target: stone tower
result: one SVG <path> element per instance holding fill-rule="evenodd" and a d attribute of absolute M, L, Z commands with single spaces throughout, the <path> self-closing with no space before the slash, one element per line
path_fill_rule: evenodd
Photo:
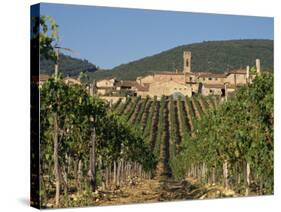
<path fill-rule="evenodd" d="M 183 73 L 190 73 L 191 71 L 191 52 L 189 51 L 184 51 L 183 54 L 183 62 L 184 60 L 183 69 Z"/>

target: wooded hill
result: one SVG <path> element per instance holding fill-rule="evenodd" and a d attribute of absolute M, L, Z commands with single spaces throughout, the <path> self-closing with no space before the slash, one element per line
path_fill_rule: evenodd
<path fill-rule="evenodd" d="M 80 72 L 86 72 L 90 73 L 94 72 L 98 69 L 97 66 L 84 59 L 73 58 L 73 57 L 62 54 L 60 54 L 59 61 L 59 67 L 61 74 L 62 72 L 64 76 L 79 76 Z M 54 73 L 54 62 L 51 60 L 46 60 L 42 55 L 40 58 L 40 73 L 42 73 L 50 75 Z"/>
<path fill-rule="evenodd" d="M 120 79 L 134 80 L 136 77 L 145 75 L 150 72 L 169 71 L 182 70 L 183 62 L 183 51 L 188 50 L 192 52 L 192 72 L 198 72 L 202 71 L 207 72 L 216 72 L 218 73 L 243 67 L 243 68 L 248 65 L 253 66 L 256 58 L 260 58 L 263 71 L 264 70 L 273 70 L 273 40 L 255 39 L 247 40 L 210 41 L 179 46 L 162 52 L 158 54 L 147 57 L 125 64 L 120 65 L 110 70 L 101 70 L 89 75 L 93 79 L 101 79 L 107 77 L 116 77 Z"/>

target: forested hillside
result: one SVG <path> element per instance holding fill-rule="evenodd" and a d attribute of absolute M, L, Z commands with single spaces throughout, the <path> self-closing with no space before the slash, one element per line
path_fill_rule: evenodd
<path fill-rule="evenodd" d="M 65 76 L 77 76 L 82 72 L 86 72 L 90 73 L 94 72 L 98 69 L 97 66 L 89 62 L 89 61 L 76 58 L 62 54 L 60 54 L 59 63 L 60 72 Z M 54 61 L 45 59 L 41 54 L 40 61 L 40 72 L 46 74 L 52 74 L 54 71 Z"/>
<path fill-rule="evenodd" d="M 184 50 L 188 50 L 192 52 L 192 71 L 195 72 L 203 71 L 216 72 L 222 72 L 242 67 L 249 65 L 253 66 L 256 58 L 260 58 L 261 60 L 263 70 L 273 70 L 273 40 L 259 40 L 240 40 L 218 41 L 211 41 L 179 46 L 152 56 L 147 57 L 125 64 L 116 67 L 111 70 L 106 70 L 98 71 L 91 75 L 93 79 L 99 79 L 107 77 L 116 77 L 122 79 L 135 79 L 136 77 L 144 75 L 150 72 L 167 71 L 172 71 L 176 69 L 182 70 L 183 62 L 182 56 Z"/>

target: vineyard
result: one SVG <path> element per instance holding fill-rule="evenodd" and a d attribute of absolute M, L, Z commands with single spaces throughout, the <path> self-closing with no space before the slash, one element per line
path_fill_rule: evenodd
<path fill-rule="evenodd" d="M 140 130 L 143 136 L 145 143 L 150 146 L 151 153 L 152 151 L 157 159 L 158 163 L 156 171 L 154 174 L 161 176 L 172 177 L 173 175 L 170 163 L 181 150 L 182 146 L 190 140 L 198 121 L 210 110 L 214 109 L 219 103 L 220 99 L 214 96 L 206 97 L 181 97 L 175 100 L 172 96 L 168 97 L 163 96 L 161 99 L 153 98 L 148 98 L 142 99 L 139 97 L 130 97 L 122 104 L 120 100 L 112 106 L 112 112 L 125 118 L 126 122 Z"/>
<path fill-rule="evenodd" d="M 220 191 L 213 197 L 225 196 L 227 192 L 234 196 L 271 194 L 273 189 L 273 79 L 271 73 L 256 78 L 253 84 L 243 87 L 226 101 L 218 96 L 212 96 L 204 97 L 166 96 L 150 98 L 128 97 L 125 102 L 120 101 L 110 106 L 105 102 L 96 97 L 89 96 L 86 89 L 80 85 L 66 85 L 61 78 L 52 78 L 43 85 L 41 92 L 40 124 L 41 128 L 41 188 L 40 193 L 43 207 L 58 207 L 103 204 L 110 204 L 112 196 L 117 197 L 123 188 L 146 182 L 156 185 L 160 183 L 162 190 L 158 191 L 161 197 L 155 199 L 204 198 L 209 198 L 209 191 Z M 183 190 L 184 182 L 192 183 L 203 192 L 201 196 L 189 196 L 185 194 L 177 195 L 178 191 L 172 191 L 173 197 L 164 197 L 175 186 Z"/>
<path fill-rule="evenodd" d="M 41 36 L 40 51 L 56 61 L 55 74 L 40 86 L 35 83 L 31 85 L 40 92 L 40 111 L 34 111 L 40 114 L 39 150 L 31 153 L 32 166 L 36 166 L 36 154 L 39 158 L 38 173 L 32 173 L 31 179 L 40 178 L 38 189 L 32 187 L 37 193 L 31 195 L 31 204 L 41 208 L 51 208 L 136 203 L 162 201 L 180 199 L 201 199 L 221 197 L 273 194 L 273 183 L 274 170 L 273 166 L 274 152 L 273 132 L 274 127 L 273 74 L 266 72 L 256 77 L 253 82 L 238 89 L 227 98 L 216 96 L 204 97 L 200 95 L 191 97 L 183 96 L 176 96 L 148 97 L 144 98 L 129 96 L 124 101 L 120 98 L 115 104 L 111 105 L 94 95 L 90 95 L 88 84 L 68 84 L 64 82 L 62 75 L 58 71 L 58 61 L 50 41 L 55 38 L 49 38 L 46 21 L 49 21 L 55 32 L 57 26 L 51 17 L 43 17 L 39 21 L 43 28 L 43 33 L 34 37 L 35 41 Z M 38 124 L 35 119 L 30 120 Z"/>
<path fill-rule="evenodd" d="M 117 102 L 113 107 L 113 112 L 126 117 L 127 122 L 142 132 L 145 143 L 149 145 L 157 160 L 157 166 L 154 175 L 180 180 L 187 178 L 195 179 L 203 185 L 221 185 L 224 189 L 240 195 L 272 194 L 273 190 L 273 75 L 265 73 L 262 77 L 258 77 L 253 84 L 242 88 L 226 102 L 218 96 L 199 97 L 180 97 L 176 99 L 172 97 L 152 98 L 141 99 L 136 97 L 128 99 L 125 103 Z"/>

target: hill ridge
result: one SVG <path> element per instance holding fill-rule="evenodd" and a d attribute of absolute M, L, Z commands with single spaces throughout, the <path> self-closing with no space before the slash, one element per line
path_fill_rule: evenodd
<path fill-rule="evenodd" d="M 183 63 L 182 56 L 183 50 L 189 50 L 192 54 L 191 68 L 193 72 L 208 72 L 221 73 L 227 71 L 244 67 L 247 65 L 253 66 L 256 58 L 261 59 L 262 67 L 265 70 L 273 70 L 273 40 L 267 39 L 236 39 L 234 40 L 224 40 L 206 41 L 189 44 L 186 44 L 162 51 L 162 52 L 132 61 L 126 64 L 122 64 L 115 67 L 110 70 L 102 70 L 91 74 L 91 78 L 95 79 L 99 79 L 111 77 L 128 80 L 133 80 L 137 77 L 146 75 L 153 72 L 168 71 L 174 71 L 177 69 L 181 72 Z"/>

